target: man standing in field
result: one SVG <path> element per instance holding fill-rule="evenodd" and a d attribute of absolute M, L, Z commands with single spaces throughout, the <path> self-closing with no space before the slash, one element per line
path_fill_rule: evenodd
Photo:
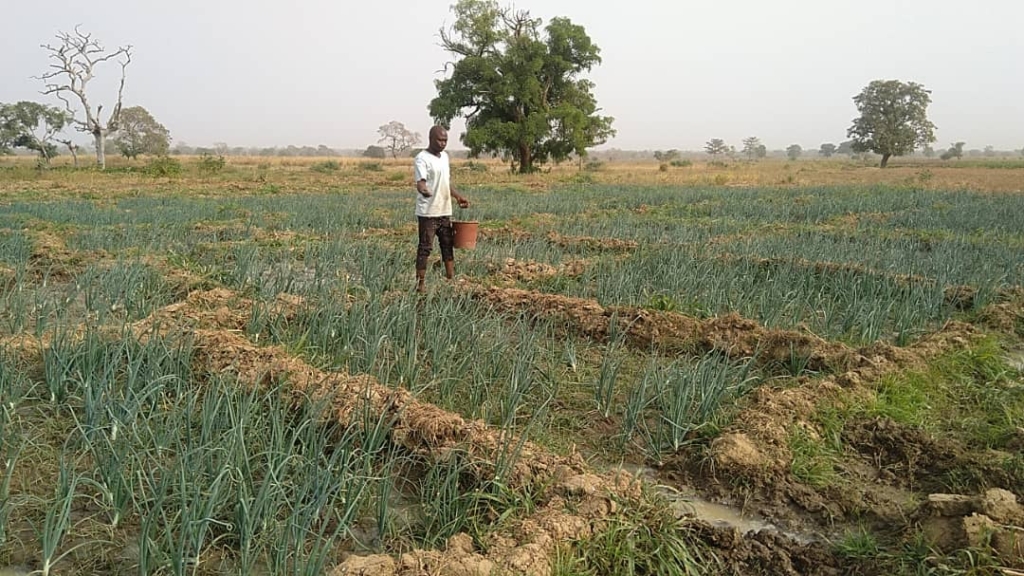
<path fill-rule="evenodd" d="M 431 253 L 435 235 L 438 239 L 446 276 L 450 281 L 454 276 L 454 267 L 453 230 L 451 222 L 453 197 L 462 209 L 469 206 L 469 201 L 457 193 L 451 183 L 449 156 L 445 151 L 448 137 L 447 130 L 440 126 L 434 126 L 429 131 L 428 148 L 417 154 L 414 161 L 414 168 L 417 193 L 416 211 L 419 235 L 416 263 L 417 292 L 425 292 L 425 279 L 428 259 Z"/>

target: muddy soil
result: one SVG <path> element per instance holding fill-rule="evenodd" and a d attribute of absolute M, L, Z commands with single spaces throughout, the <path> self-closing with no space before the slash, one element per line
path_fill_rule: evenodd
<path fill-rule="evenodd" d="M 233 374 L 242 385 L 263 385 L 287 380 L 291 394 L 328 398 L 331 403 L 333 417 L 347 423 L 364 405 L 390 416 L 394 424 L 391 440 L 415 454 L 442 460 L 452 449 L 474 453 L 482 479 L 494 473 L 488 466 L 507 439 L 479 421 L 466 421 L 460 416 L 419 401 L 404 389 L 383 386 L 369 376 L 322 372 L 276 346 L 257 347 L 241 335 L 251 302 L 223 289 L 192 293 L 185 301 L 166 307 L 134 325 L 134 332 L 143 339 L 157 332 L 166 335 L 185 328 L 191 335 L 199 368 L 212 372 Z M 492 572 L 549 575 L 556 547 L 567 541 L 586 537 L 601 528 L 605 519 L 641 497 L 641 481 L 635 476 L 621 471 L 595 474 L 578 455 L 559 456 L 526 442 L 519 464 L 514 468 L 508 480 L 512 486 L 544 485 L 545 495 L 538 510 L 488 539 L 485 549 L 477 549 L 467 535 L 454 536 L 445 550 L 416 550 L 395 558 L 387 555 L 351 556 L 330 573 L 335 574 L 488 574 Z M 804 543 L 770 530 L 744 535 L 734 527 L 716 526 L 697 520 L 692 523 L 693 536 L 711 546 L 728 572 L 753 570 L 776 574 L 834 574 L 837 563 L 825 545 Z M 301 300 L 283 295 L 275 304 L 286 317 L 301 306 Z"/>

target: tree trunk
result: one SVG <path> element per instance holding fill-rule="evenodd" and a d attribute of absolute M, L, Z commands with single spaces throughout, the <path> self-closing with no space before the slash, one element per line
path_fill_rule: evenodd
<path fill-rule="evenodd" d="M 881 159 L 880 168 L 885 168 L 891 155 L 892 154 L 883 154 Z"/>
<path fill-rule="evenodd" d="M 105 135 L 103 130 L 98 130 L 93 133 L 95 140 L 96 155 L 97 161 L 97 165 L 101 170 L 105 170 Z"/>
<path fill-rule="evenodd" d="M 73 164 L 74 168 L 78 169 L 78 164 L 77 147 L 75 146 L 69 146 L 69 150 L 72 155 L 73 159 Z"/>
<path fill-rule="evenodd" d="M 526 174 L 532 172 L 532 157 L 530 145 L 522 144 L 519 149 L 520 171 L 521 174 Z"/>

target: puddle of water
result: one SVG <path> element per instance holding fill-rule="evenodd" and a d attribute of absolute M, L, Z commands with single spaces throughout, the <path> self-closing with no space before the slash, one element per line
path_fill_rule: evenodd
<path fill-rule="evenodd" d="M 780 531 L 778 527 L 766 520 L 758 517 L 743 514 L 741 510 L 730 506 L 714 503 L 691 496 L 672 495 L 668 493 L 673 511 L 679 516 L 699 519 L 716 526 L 737 528 L 741 533 L 757 532 L 763 530 Z"/>
<path fill-rule="evenodd" d="M 766 530 L 779 533 L 804 544 L 816 541 L 820 539 L 817 535 L 790 531 L 782 529 L 767 519 L 744 513 L 737 507 L 712 502 L 702 498 L 693 493 L 681 492 L 669 487 L 657 484 L 657 471 L 648 467 L 624 462 L 615 467 L 649 482 L 668 500 L 673 511 L 678 517 L 697 519 L 718 527 L 734 528 L 745 534 Z"/>

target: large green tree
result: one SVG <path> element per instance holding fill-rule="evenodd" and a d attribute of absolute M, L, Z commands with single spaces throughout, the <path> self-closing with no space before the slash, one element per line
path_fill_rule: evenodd
<path fill-rule="evenodd" d="M 170 135 L 169 130 L 156 120 L 144 107 L 134 106 L 122 109 L 120 116 L 120 125 L 118 133 L 114 136 L 113 141 L 122 155 L 132 160 L 142 154 L 155 155 L 163 155 L 168 153 L 170 148 Z"/>
<path fill-rule="evenodd" d="M 885 168 L 891 156 L 900 156 L 911 153 L 916 148 L 935 141 L 934 131 L 935 127 L 927 118 L 927 106 L 931 103 L 930 92 L 918 83 L 893 80 L 877 80 L 872 82 L 853 98 L 860 115 L 848 130 L 848 137 L 852 138 L 854 152 L 873 152 L 882 155 L 880 166 Z"/>
<path fill-rule="evenodd" d="M 70 114 L 59 108 L 29 101 L 22 101 L 14 104 L 0 104 L 0 153 L 9 152 L 11 148 L 18 147 L 36 151 L 47 164 L 57 153 L 57 148 L 53 138 L 71 122 Z"/>
<path fill-rule="evenodd" d="M 593 92 L 594 83 L 582 76 L 600 62 L 600 51 L 582 27 L 565 18 L 554 18 L 542 29 L 542 20 L 532 18 L 528 12 L 501 7 L 493 0 L 459 0 L 452 8 L 456 19 L 450 29 L 441 29 L 441 44 L 455 59 L 446 78 L 435 82 L 438 94 L 429 104 L 430 114 L 438 124 L 447 125 L 456 117 L 465 117 L 467 128 L 461 139 L 473 156 L 485 153 L 500 155 L 521 172 L 531 172 L 540 162 L 565 160 L 572 154 L 584 157 L 588 148 L 604 143 L 616 133 L 612 128 L 613 117 L 601 116 Z"/>

